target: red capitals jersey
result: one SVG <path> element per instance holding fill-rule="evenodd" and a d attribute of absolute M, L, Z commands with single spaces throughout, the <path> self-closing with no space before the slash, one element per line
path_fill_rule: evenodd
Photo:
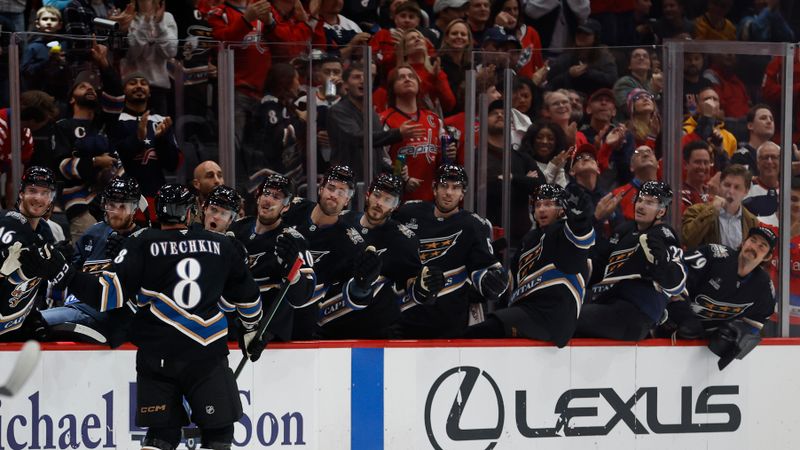
<path fill-rule="evenodd" d="M 423 137 L 406 139 L 389 147 L 389 155 L 394 163 L 399 155 L 405 155 L 405 163 L 408 168 L 409 176 L 422 180 L 421 185 L 413 192 L 406 192 L 402 200 L 420 200 L 433 201 L 432 183 L 437 169 L 441 161 L 440 152 L 440 137 L 443 131 L 441 119 L 433 112 L 423 109 L 419 109 L 416 115 L 410 116 L 390 106 L 381 115 L 381 122 L 385 130 L 398 128 L 405 122 L 409 120 L 422 125 L 427 132 Z"/>
<path fill-rule="evenodd" d="M 790 322 L 793 326 L 800 325 L 800 236 L 792 236 L 790 243 Z M 773 255 L 770 266 L 770 275 L 774 283 L 777 284 L 781 281 L 777 269 L 780 256 L 780 252 L 776 249 Z M 776 227 L 768 226 L 776 233 L 779 233 Z M 777 321 L 777 314 L 772 316 L 771 320 Z"/>

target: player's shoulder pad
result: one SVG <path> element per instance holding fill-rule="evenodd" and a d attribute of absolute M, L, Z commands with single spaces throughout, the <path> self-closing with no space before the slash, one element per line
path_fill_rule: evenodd
<path fill-rule="evenodd" d="M 410 239 L 415 237 L 415 233 L 409 228 L 405 225 L 401 223 L 397 222 L 397 229 L 401 234 Z"/>
<path fill-rule="evenodd" d="M 351 227 L 346 227 L 345 232 L 346 230 L 346 235 L 347 235 L 354 245 L 359 245 L 364 243 L 364 240 L 360 233 L 355 228 Z"/>
<path fill-rule="evenodd" d="M 295 226 L 290 226 L 283 229 L 282 233 L 290 234 L 289 235 L 296 239 L 305 240 L 305 237 L 299 232 L 297 230 Z"/>
<path fill-rule="evenodd" d="M 280 105 L 280 102 L 278 98 L 272 95 L 266 94 L 261 100 L 261 105 L 265 105 L 269 103 L 275 103 L 276 105 Z"/>
<path fill-rule="evenodd" d="M 673 241 L 678 242 L 677 236 L 673 229 L 668 225 L 664 223 L 660 223 L 652 226 L 647 232 L 648 236 L 659 237 L 669 241 Z"/>
<path fill-rule="evenodd" d="M 144 233 L 148 230 L 152 229 L 150 228 L 145 227 L 141 228 L 132 233 L 129 237 L 131 238 L 138 237 Z"/>
<path fill-rule="evenodd" d="M 712 243 L 713 244 L 708 244 L 708 251 L 710 258 L 721 259 L 727 258 L 730 254 L 730 249 L 724 245 Z"/>
<path fill-rule="evenodd" d="M 9 218 L 20 223 L 21 224 L 27 224 L 28 220 L 24 215 L 17 211 L 11 210 L 7 211 L 4 217 Z"/>
<path fill-rule="evenodd" d="M 475 212 L 469 214 L 480 224 L 488 227 L 491 229 L 492 225 L 490 221 L 486 218 L 482 217 L 476 213 L 473 213 Z"/>

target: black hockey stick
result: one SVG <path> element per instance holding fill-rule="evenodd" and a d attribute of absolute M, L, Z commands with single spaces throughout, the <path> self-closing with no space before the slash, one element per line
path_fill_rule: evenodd
<path fill-rule="evenodd" d="M 9 397 L 15 395 L 23 386 L 27 381 L 35 369 L 38 363 L 40 355 L 40 345 L 37 341 L 29 340 L 23 345 L 12 370 L 4 385 L 0 387 L 0 396 L 5 396 Z"/>
<path fill-rule="evenodd" d="M 301 267 L 303 262 L 302 258 L 298 255 L 293 264 L 288 275 L 279 292 L 276 299 L 265 313 L 259 324 L 256 334 L 253 340 L 257 342 L 262 339 L 267 327 L 271 322 L 288 291 L 291 285 L 290 280 L 294 279 Z M 237 379 L 249 359 L 245 354 L 235 370 L 234 374 Z"/>

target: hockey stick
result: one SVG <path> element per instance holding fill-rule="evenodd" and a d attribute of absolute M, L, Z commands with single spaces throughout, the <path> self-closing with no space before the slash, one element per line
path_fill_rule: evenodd
<path fill-rule="evenodd" d="M 0 387 L 0 396 L 13 396 L 20 390 L 27 381 L 36 367 L 40 357 L 40 346 L 38 342 L 33 340 L 29 340 L 23 345 L 12 370 L 4 385 Z"/>
<path fill-rule="evenodd" d="M 277 296 L 275 301 L 272 303 L 260 322 L 253 341 L 261 341 L 266 329 L 273 319 L 279 307 L 287 293 L 291 285 L 290 280 L 294 279 L 301 267 L 303 262 L 302 258 L 298 255 L 293 264 L 288 275 Z M 235 378 L 238 378 L 249 358 L 245 355 L 239 363 L 234 373 Z"/>

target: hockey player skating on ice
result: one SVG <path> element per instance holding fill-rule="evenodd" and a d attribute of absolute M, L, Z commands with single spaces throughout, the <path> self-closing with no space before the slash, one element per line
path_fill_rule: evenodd
<path fill-rule="evenodd" d="M 89 273 L 99 273 L 110 268 L 113 260 L 117 255 L 130 235 L 140 228 L 134 223 L 134 217 L 139 207 L 141 192 L 137 181 L 129 177 L 115 177 L 103 191 L 101 203 L 104 211 L 104 221 L 91 226 L 76 242 L 71 263 L 76 269 Z M 77 340 L 105 344 L 115 347 L 128 340 L 127 331 L 136 308 L 131 305 L 102 313 L 71 295 L 67 295 L 64 306 L 43 310 L 41 315 L 49 327 L 48 340 Z"/>
<path fill-rule="evenodd" d="M 382 262 L 381 275 L 377 281 L 373 301 L 361 311 L 353 311 L 330 323 L 329 327 L 341 330 L 334 334 L 344 334 L 348 329 L 354 338 L 385 338 L 394 337 L 395 331 L 392 327 L 400 317 L 400 300 L 407 296 L 416 303 L 426 303 L 433 300 L 444 284 L 444 277 L 441 269 L 435 266 L 422 266 L 418 252 L 419 242 L 414 233 L 402 224 L 390 217 L 399 205 L 403 189 L 402 181 L 398 177 L 385 173 L 379 175 L 371 184 L 367 193 L 364 213 L 352 211 L 345 214 L 345 220 L 362 234 L 367 246 L 375 247 Z"/>
<path fill-rule="evenodd" d="M 344 339 L 352 336 L 339 334 L 340 330 L 328 325 L 335 317 L 366 308 L 373 301 L 373 288 L 381 271 L 381 260 L 376 251 L 367 251 L 364 239 L 356 229 L 348 225 L 339 215 L 352 198 L 354 183 L 353 172 L 348 166 L 336 165 L 328 169 L 319 188 L 317 203 L 297 198 L 284 217 L 287 224 L 292 225 L 308 240 L 310 252 L 314 259 L 314 268 L 317 283 L 312 301 L 304 309 L 295 309 L 293 340 L 315 337 Z"/>
<path fill-rule="evenodd" d="M 181 436 L 181 427 L 189 423 L 182 401 L 185 397 L 192 410 L 191 420 L 201 429 L 203 449 L 229 449 L 233 438 L 234 424 L 243 414 L 238 389 L 227 359 L 228 349 L 226 339 L 228 324 L 223 312 L 237 310 L 244 329 L 250 330 L 243 340 L 252 360 L 260 355 L 260 347 L 247 345 L 255 334 L 255 328 L 261 316 L 261 305 L 258 288 L 232 241 L 224 235 L 186 228 L 194 213 L 195 198 L 184 185 L 168 184 L 159 189 L 156 200 L 156 213 L 163 229 L 145 229 L 129 240 L 114 260 L 110 271 L 104 271 L 99 277 L 81 272 L 69 272 L 69 289 L 83 301 L 104 311 L 123 306 L 125 298 L 135 298 L 139 308 L 131 330 L 132 341 L 137 347 L 137 425 L 148 429 L 143 445 L 145 449 L 171 450 L 177 446 Z M 44 255 L 35 263 L 44 268 L 63 265 L 63 256 L 54 252 L 49 258 Z"/>
<path fill-rule="evenodd" d="M 683 258 L 688 274 L 686 288 L 682 296 L 674 298 L 668 305 L 668 321 L 658 328 L 661 335 L 675 335 L 680 338 L 689 339 L 709 338 L 709 347 L 720 356 L 720 369 L 736 358 L 740 359 L 756 346 L 760 339 L 760 332 L 775 308 L 775 290 L 768 274 L 760 265 L 770 260 L 778 238 L 771 229 L 764 227 L 750 228 L 749 236 L 743 241 L 741 251 L 717 244 L 704 245 Z"/>
<path fill-rule="evenodd" d="M 634 201 L 635 219 L 619 226 L 607 243 L 598 243 L 594 250 L 592 279 L 598 281 L 594 288 L 594 300 L 583 305 L 578 322 L 576 336 L 606 338 L 633 341 L 643 340 L 652 328 L 663 316 L 668 299 L 682 292 L 685 286 L 686 272 L 681 259 L 682 251 L 674 230 L 662 221 L 672 200 L 672 190 L 665 182 L 649 181 L 642 185 Z"/>
<path fill-rule="evenodd" d="M 496 300 L 507 291 L 509 281 L 507 273 L 493 254 L 490 237 L 491 227 L 488 222 L 476 215 L 460 208 L 468 181 L 465 170 L 459 165 L 446 164 L 438 167 L 432 187 L 434 202 L 408 202 L 398 209 L 393 217 L 416 233 L 420 241 L 419 254 L 423 265 L 437 265 L 444 273 L 445 285 L 434 301 L 419 305 L 408 296 L 401 308 L 403 312 L 400 325 L 403 338 L 437 338 L 462 336 L 468 325 L 470 305 L 467 292 L 469 282 L 486 300 Z"/>
<path fill-rule="evenodd" d="M 46 328 L 34 303 L 40 288 L 46 288 L 48 279 L 56 277 L 64 267 L 43 268 L 29 264 L 35 253 L 49 254 L 54 251 L 52 245 L 53 237 L 49 227 L 43 219 L 52 206 L 56 194 L 54 173 L 47 168 L 34 166 L 26 170 L 21 179 L 20 188 L 16 209 L 6 212 L 0 219 L 0 258 L 2 262 L 0 283 L 3 299 L 0 303 L 0 341 L 23 341 L 34 338 L 42 339 Z"/>
<path fill-rule="evenodd" d="M 511 264 L 515 283 L 508 307 L 490 314 L 484 322 L 470 327 L 465 336 L 469 338 L 487 338 L 520 337 L 550 341 L 563 348 L 574 332 L 586 289 L 589 273 L 588 254 L 595 241 L 591 211 L 591 199 L 579 188 L 572 189 L 569 194 L 560 186 L 552 184 L 541 185 L 532 197 L 536 227 L 523 238 L 521 247 Z"/>
<path fill-rule="evenodd" d="M 308 252 L 306 239 L 282 220 L 282 215 L 288 208 L 292 195 L 290 181 L 282 175 L 274 174 L 265 179 L 255 193 L 257 213 L 255 217 L 246 217 L 234 223 L 231 228 L 235 238 L 245 246 L 249 254 L 248 263 L 251 272 L 260 289 L 263 303 L 266 307 L 275 301 L 283 279 L 288 275 L 295 257 L 298 253 L 303 255 L 303 265 L 298 276 L 291 281 L 291 285 L 282 304 L 278 308 L 275 318 L 269 324 L 265 341 L 276 339 L 287 342 L 292 336 L 293 311 L 295 307 L 300 308 L 307 306 L 312 297 L 315 285 L 315 276 L 312 268 L 313 260 Z"/>

